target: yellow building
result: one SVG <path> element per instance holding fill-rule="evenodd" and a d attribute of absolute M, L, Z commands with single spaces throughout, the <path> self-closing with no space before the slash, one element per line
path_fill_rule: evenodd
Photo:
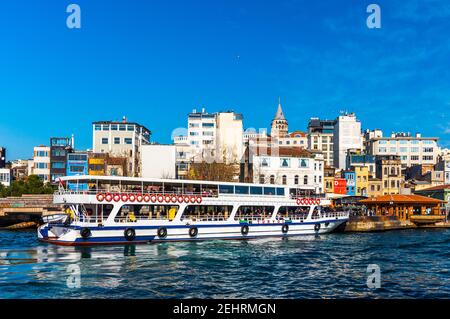
<path fill-rule="evenodd" d="M 105 158 L 89 158 L 88 161 L 88 165 L 89 175 L 97 175 L 95 176 L 101 175 L 105 175 Z"/>
<path fill-rule="evenodd" d="M 368 197 L 373 198 L 373 197 L 377 197 L 383 195 L 383 183 L 381 179 L 373 178 L 369 178 L 368 187 Z"/>
<path fill-rule="evenodd" d="M 334 193 L 334 189 L 335 173 L 335 169 L 331 167 L 325 166 L 324 171 L 324 187 L 325 193 L 332 194 Z"/>
<path fill-rule="evenodd" d="M 356 178 L 356 187 L 355 192 L 356 196 L 368 196 L 369 178 L 369 171 L 367 166 L 357 166 L 353 168 L 355 172 Z"/>

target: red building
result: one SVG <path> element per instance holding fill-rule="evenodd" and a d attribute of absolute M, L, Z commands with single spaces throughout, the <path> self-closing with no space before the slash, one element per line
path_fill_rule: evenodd
<path fill-rule="evenodd" d="M 334 180 L 334 193 L 337 194 L 346 195 L 347 191 L 346 187 L 347 187 L 346 179 L 344 178 L 337 178 L 337 176 Z"/>

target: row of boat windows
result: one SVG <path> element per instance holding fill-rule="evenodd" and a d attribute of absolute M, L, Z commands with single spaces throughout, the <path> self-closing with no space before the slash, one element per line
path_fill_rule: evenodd
<path fill-rule="evenodd" d="M 219 185 L 219 193 L 222 194 L 240 194 L 263 195 L 277 195 L 284 196 L 285 192 L 285 188 L 273 187 L 267 187 L 251 186 L 247 186 L 235 185 L 237 186 L 231 185 Z"/>
<path fill-rule="evenodd" d="M 116 222 L 126 221 L 147 220 L 151 219 L 164 220 L 164 219 L 173 220 L 178 212 L 179 205 L 123 205 L 120 209 L 115 218 Z M 227 220 L 233 211 L 233 206 L 229 205 L 188 205 L 181 216 L 181 220 L 208 221 L 220 221 Z M 274 212 L 275 206 L 249 206 L 243 205 L 238 208 L 233 220 L 252 219 L 264 219 L 271 218 Z M 277 213 L 277 217 L 288 217 L 305 219 L 309 212 L 309 207 L 295 206 L 281 206 Z M 318 208 L 316 207 L 313 214 L 318 214 Z"/>

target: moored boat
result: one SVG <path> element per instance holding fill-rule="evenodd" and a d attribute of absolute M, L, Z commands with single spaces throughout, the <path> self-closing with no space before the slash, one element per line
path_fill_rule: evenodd
<path fill-rule="evenodd" d="M 312 190 L 283 185 L 253 184 L 179 180 L 155 179 L 97 176 L 60 177 L 59 189 L 54 193 L 54 202 L 65 206 L 67 218 L 63 219 L 49 220 L 38 228 L 38 240 L 54 244 L 69 245 L 120 244 L 221 239 L 248 239 L 264 237 L 284 237 L 330 233 L 348 220 L 348 212 L 339 212 L 329 209 L 330 201 L 323 196 L 314 194 Z"/>

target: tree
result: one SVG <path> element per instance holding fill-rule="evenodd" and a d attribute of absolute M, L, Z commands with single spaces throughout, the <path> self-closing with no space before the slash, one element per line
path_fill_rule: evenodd
<path fill-rule="evenodd" d="M 235 181 L 239 173 L 239 167 L 234 164 L 219 163 L 215 162 L 209 163 L 204 162 L 196 163 L 191 163 L 189 171 L 187 177 L 192 180 L 220 181 L 227 182 L 231 182 Z"/>
<path fill-rule="evenodd" d="M 49 184 L 44 184 L 38 176 L 34 175 L 30 175 L 24 182 L 23 180 L 17 181 L 12 181 L 10 186 L 6 187 L 0 184 L 0 197 L 6 197 L 10 196 L 19 197 L 25 194 L 53 194 L 54 188 Z"/>

